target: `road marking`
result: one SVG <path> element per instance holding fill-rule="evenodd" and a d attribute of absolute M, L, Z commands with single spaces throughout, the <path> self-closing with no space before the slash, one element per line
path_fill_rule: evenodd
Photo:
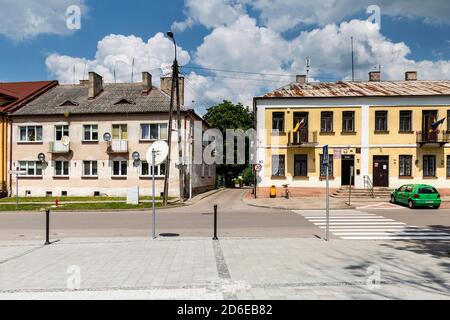
<path fill-rule="evenodd" d="M 450 235 L 445 237 L 441 236 L 434 237 L 430 236 L 413 236 L 415 237 L 407 236 L 377 236 L 357 237 L 350 237 L 344 236 L 346 237 L 340 237 L 344 240 L 450 240 Z"/>

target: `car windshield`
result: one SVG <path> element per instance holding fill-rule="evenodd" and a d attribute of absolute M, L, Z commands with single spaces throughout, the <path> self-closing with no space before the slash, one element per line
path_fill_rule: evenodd
<path fill-rule="evenodd" d="M 421 194 L 433 194 L 438 193 L 436 189 L 431 187 L 429 188 L 419 188 L 419 189 L 418 193 Z"/>

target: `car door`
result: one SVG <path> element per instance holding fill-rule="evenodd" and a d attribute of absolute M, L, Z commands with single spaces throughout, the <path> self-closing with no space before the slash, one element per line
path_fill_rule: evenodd
<path fill-rule="evenodd" d="M 411 185 L 408 186 L 407 185 L 404 193 L 404 203 L 407 204 L 408 204 L 409 200 L 413 195 L 414 187 Z"/>

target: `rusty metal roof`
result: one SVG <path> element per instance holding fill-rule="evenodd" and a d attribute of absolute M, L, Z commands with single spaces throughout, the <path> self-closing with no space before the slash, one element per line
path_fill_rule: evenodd
<path fill-rule="evenodd" d="M 450 95 L 450 79 L 443 81 L 392 81 L 370 82 L 349 82 L 343 81 L 323 83 L 305 83 L 307 84 L 294 83 L 275 90 L 263 96 L 262 98 L 322 98 L 345 97 L 379 97 L 412 96 L 437 96 Z"/>

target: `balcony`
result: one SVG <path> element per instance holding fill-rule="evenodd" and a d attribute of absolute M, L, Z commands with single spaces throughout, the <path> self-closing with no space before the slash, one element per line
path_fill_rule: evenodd
<path fill-rule="evenodd" d="M 60 141 L 51 141 L 49 145 L 49 153 L 56 154 L 66 154 L 70 152 L 70 144 L 65 145 Z"/>
<path fill-rule="evenodd" d="M 288 132 L 288 145 L 291 146 L 295 146 L 312 147 L 316 146 L 318 143 L 318 131 L 301 130 L 295 133 L 293 132 Z"/>
<path fill-rule="evenodd" d="M 417 132 L 417 143 L 422 147 L 441 147 L 446 144 L 450 142 L 450 133 L 446 131 L 442 131 L 424 132 Z"/>
<path fill-rule="evenodd" d="M 127 153 L 129 152 L 128 147 L 128 141 L 126 140 L 113 140 L 108 142 L 107 153 L 112 154 L 122 154 Z"/>

